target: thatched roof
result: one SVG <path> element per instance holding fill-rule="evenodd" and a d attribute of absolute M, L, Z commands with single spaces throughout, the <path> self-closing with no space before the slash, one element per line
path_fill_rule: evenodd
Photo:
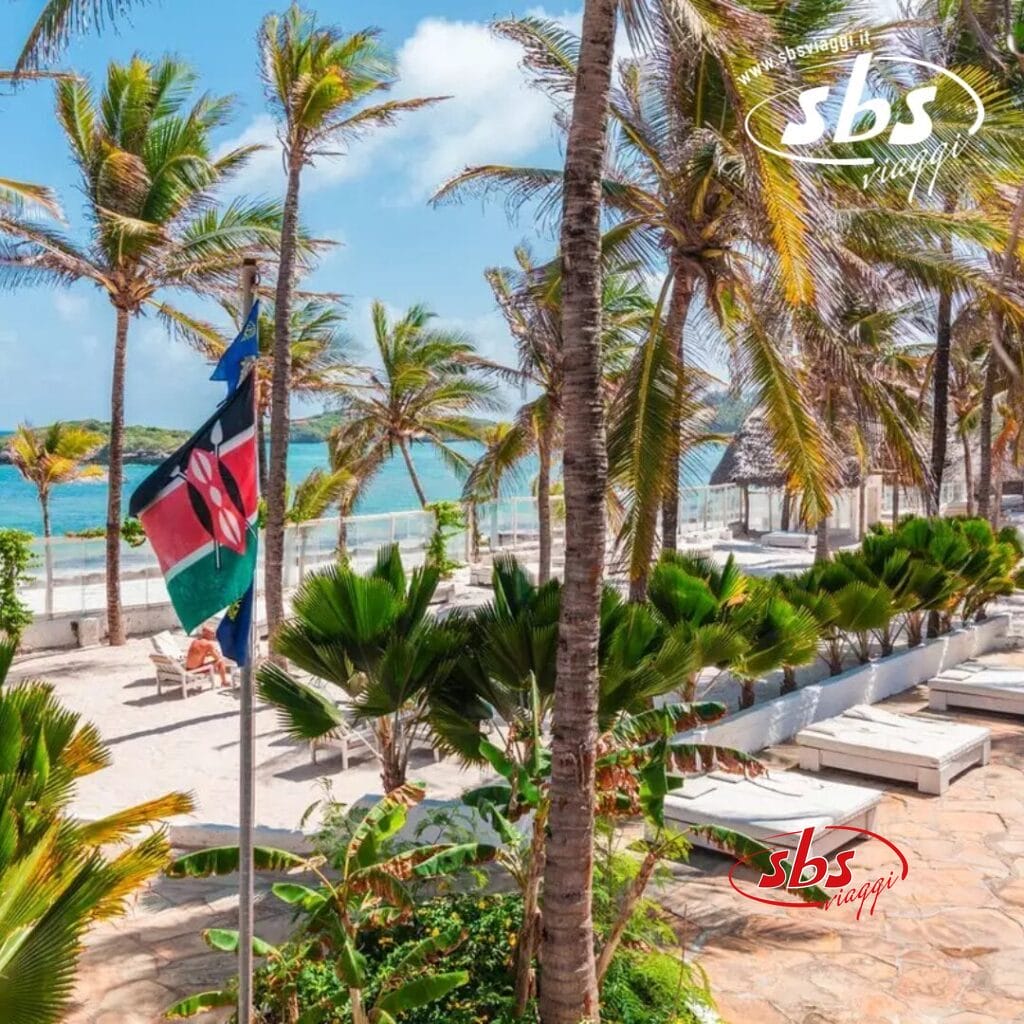
<path fill-rule="evenodd" d="M 761 411 L 755 410 L 745 419 L 727 447 L 710 478 L 710 484 L 715 485 L 730 483 L 756 487 L 780 487 L 785 484 L 787 477 L 781 466 L 770 431 Z"/>
<path fill-rule="evenodd" d="M 761 410 L 754 410 L 744 421 L 723 454 L 710 479 L 712 485 L 733 483 L 738 485 L 757 488 L 769 488 L 784 487 L 788 478 L 777 453 L 772 434 Z M 848 487 L 857 486 L 860 480 L 860 473 L 857 460 L 851 456 L 843 460 L 842 485 Z"/>

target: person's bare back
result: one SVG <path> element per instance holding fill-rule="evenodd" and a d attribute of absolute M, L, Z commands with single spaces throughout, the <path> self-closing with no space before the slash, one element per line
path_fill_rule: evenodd
<path fill-rule="evenodd" d="M 187 652 L 185 666 L 187 670 L 195 670 L 212 664 L 220 674 L 222 686 L 230 686 L 227 664 L 216 641 L 214 629 L 205 625 L 200 631 L 199 635 L 192 640 Z"/>

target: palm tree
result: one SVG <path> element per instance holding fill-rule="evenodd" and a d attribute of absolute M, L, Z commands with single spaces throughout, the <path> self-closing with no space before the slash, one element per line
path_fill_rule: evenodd
<path fill-rule="evenodd" d="M 304 479 L 298 483 L 294 489 L 289 488 L 286 520 L 290 525 L 298 527 L 298 577 L 301 581 L 304 574 L 308 534 L 302 525 L 322 518 L 331 506 L 339 502 L 350 487 L 351 473 L 347 468 L 327 470 L 317 467 L 310 471 Z"/>
<path fill-rule="evenodd" d="M 344 310 L 337 296 L 313 295 L 305 298 L 292 309 L 290 328 L 291 349 L 290 360 L 290 394 L 305 398 L 318 396 L 343 382 L 349 370 L 346 354 L 346 344 L 341 328 L 344 318 Z M 265 427 L 266 418 L 269 411 L 272 379 L 275 317 L 273 303 L 262 303 L 257 328 L 259 357 L 256 366 L 259 382 L 259 394 L 256 424 L 260 493 L 266 494 L 268 490 Z M 229 342 L 225 339 L 218 339 L 206 346 L 211 358 L 219 358 Z M 240 323 L 240 313 L 236 303 L 225 303 L 225 308 L 236 323 Z"/>
<path fill-rule="evenodd" d="M 536 454 L 539 462 L 536 483 L 539 542 L 539 582 L 546 582 L 551 573 L 551 507 L 553 459 L 561 447 L 563 423 L 564 360 L 561 311 L 563 267 L 558 257 L 545 266 L 536 265 L 525 246 L 516 248 L 517 269 L 491 268 L 484 272 L 515 343 L 519 359 L 516 368 L 495 367 L 499 373 L 519 385 L 539 392 L 519 409 L 514 424 L 489 444 L 468 477 L 464 494 L 467 499 L 486 500 L 497 498 L 497 480 L 527 455 Z M 606 272 L 602 281 L 602 318 L 601 341 L 603 394 L 612 395 L 638 339 L 648 330 L 652 314 L 651 304 L 633 269 L 619 268 Z"/>
<path fill-rule="evenodd" d="M 14 654 L 14 644 L 0 644 L 0 718 L 4 723 L 4 756 L 0 771 L 0 831 L 6 838 L 0 846 L 0 890 L 4 895 L 4 912 L 0 921 L 0 1000 L 5 1020 L 27 1024 L 53 1024 L 62 1019 L 71 999 L 83 935 L 92 923 L 124 913 L 126 898 L 166 865 L 171 854 L 165 830 L 151 829 L 162 819 L 192 811 L 192 800 L 176 792 L 85 824 L 69 812 L 79 779 L 109 766 L 111 758 L 96 728 L 56 701 L 52 686 L 37 681 L 7 684 L 6 679 Z"/>
<path fill-rule="evenodd" d="M 343 480 L 337 500 L 339 517 L 337 548 L 337 559 L 344 564 L 348 559 L 348 520 L 353 514 L 357 502 L 387 457 L 387 448 L 375 445 L 373 435 L 366 432 L 365 427 L 342 424 L 331 431 L 327 440 L 329 464 L 333 473 L 340 474 Z"/>
<path fill-rule="evenodd" d="M 43 431 L 37 431 L 22 423 L 8 443 L 8 450 L 14 465 L 25 480 L 36 487 L 42 515 L 46 571 L 46 613 L 51 614 L 53 610 L 50 504 L 52 487 L 76 480 L 89 473 L 81 464 L 102 446 L 104 439 L 99 433 L 58 422 Z"/>
<path fill-rule="evenodd" d="M 265 589 L 268 625 L 272 633 L 283 617 L 282 571 L 283 567 L 289 404 L 291 377 L 291 322 L 299 217 L 299 199 L 302 171 L 318 158 L 376 128 L 393 124 L 401 112 L 419 109 L 436 102 L 437 98 L 394 100 L 365 105 L 366 101 L 391 88 L 395 81 L 394 64 L 381 48 L 374 31 L 364 30 L 348 36 L 335 28 L 318 26 L 315 16 L 294 4 L 282 15 L 267 15 L 259 34 L 261 68 L 268 100 L 277 119 L 287 179 L 275 305 L 274 351 L 270 408 L 270 451 L 267 498 Z"/>
<path fill-rule="evenodd" d="M 81 187 L 87 200 L 88 241 L 83 247 L 59 230 L 12 212 L 0 210 L 0 232 L 8 237 L 0 247 L 0 265 L 9 284 L 90 282 L 105 294 L 115 310 L 106 545 L 107 616 L 110 644 L 123 644 L 125 635 L 121 611 L 119 537 L 122 509 L 125 373 L 130 322 L 145 312 L 154 312 L 168 327 L 196 344 L 216 335 L 207 324 L 183 313 L 158 296 L 167 289 L 204 294 L 233 294 L 241 258 L 279 244 L 280 208 L 277 203 L 236 199 L 221 209 L 216 205 L 217 189 L 248 159 L 255 147 L 238 148 L 216 159 L 212 156 L 211 133 L 227 121 L 232 101 L 207 95 L 190 100 L 196 77 L 186 65 L 169 57 L 153 63 L 136 56 L 127 63 L 109 65 L 102 95 L 97 98 L 88 82 L 76 78 L 57 83 L 57 116 L 81 176 Z"/>
<path fill-rule="evenodd" d="M 614 0 L 585 0 L 579 58 L 565 158 L 560 246 L 563 268 L 561 315 L 564 363 L 564 444 L 563 473 L 566 508 L 566 566 L 559 625 L 559 643 L 552 737 L 551 808 L 544 874 L 546 916 L 541 957 L 545 968 L 539 1003 L 543 1024 L 575 1024 L 600 1017 L 592 912 L 595 758 L 598 731 L 598 651 L 605 538 L 604 508 L 607 476 L 601 361 L 601 176 L 606 153 L 606 132 L 618 3 Z"/>
<path fill-rule="evenodd" d="M 280 627 L 273 641 L 278 653 L 314 677 L 342 689 L 352 714 L 371 723 L 385 793 L 405 784 L 410 750 L 417 737 L 422 735 L 434 691 L 444 690 L 464 648 L 464 631 L 460 621 L 436 622 L 427 611 L 439 578 L 437 570 L 426 566 L 414 571 L 407 581 L 397 545 L 381 548 L 375 566 L 364 576 L 343 565 L 311 573 L 301 584 L 293 600 L 294 615 Z M 297 680 L 276 664 L 267 664 L 257 673 L 260 698 L 278 708 L 280 723 L 291 736 L 313 743 L 346 726 L 345 713 L 332 698 Z"/>
<path fill-rule="evenodd" d="M 420 506 L 426 508 L 428 499 L 413 462 L 410 445 L 417 439 L 430 445 L 446 465 L 461 476 L 469 472 L 472 462 L 450 445 L 451 440 L 480 440 L 481 425 L 469 414 L 497 407 L 493 385 L 480 375 L 485 365 L 476 357 L 471 341 L 459 333 L 430 327 L 434 314 L 416 304 L 394 321 L 380 301 L 374 301 L 371 313 L 378 367 L 365 370 L 340 390 L 347 439 L 357 439 L 363 451 L 362 461 L 374 470 L 397 450 L 401 453 Z"/>

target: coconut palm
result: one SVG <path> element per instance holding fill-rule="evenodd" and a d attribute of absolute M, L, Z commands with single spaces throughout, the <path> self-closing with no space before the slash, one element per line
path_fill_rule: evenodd
<path fill-rule="evenodd" d="M 563 268 L 559 259 L 539 267 L 524 246 L 516 249 L 517 269 L 489 268 L 485 274 L 517 348 L 518 364 L 515 368 L 497 367 L 498 372 L 519 385 L 539 392 L 519 409 L 514 425 L 492 438 L 467 479 L 464 498 L 487 501 L 497 497 L 499 480 L 528 455 L 536 454 L 538 461 L 536 484 L 539 542 L 539 581 L 546 582 L 551 573 L 551 509 L 553 461 L 561 446 L 563 393 L 565 376 L 561 310 Z M 653 308 L 634 271 L 628 268 L 611 268 L 602 278 L 602 392 L 611 396 L 617 389 L 636 342 L 649 328 Z"/>
<path fill-rule="evenodd" d="M 228 121 L 231 100 L 205 95 L 192 99 L 195 76 L 186 64 L 168 57 L 153 63 L 136 56 L 126 64 L 110 64 L 100 97 L 83 79 L 62 80 L 56 85 L 58 118 L 79 171 L 87 206 L 88 241 L 83 246 L 47 224 L 0 210 L 0 233 L 6 236 L 0 249 L 0 262 L 7 284 L 90 282 L 108 297 L 115 314 L 109 459 L 106 570 L 108 629 L 111 645 L 125 642 L 119 583 L 119 533 L 122 515 L 124 395 L 129 328 L 133 319 L 148 311 L 191 341 L 213 336 L 212 329 L 161 299 L 166 289 L 228 295 L 237 287 L 237 269 L 243 257 L 279 244 L 280 208 L 277 203 L 236 199 L 222 208 L 216 204 L 218 188 L 243 165 L 255 147 L 241 147 L 214 159 L 210 134 Z"/>
<path fill-rule="evenodd" d="M 8 450 L 13 464 L 24 479 L 36 487 L 42 517 L 46 570 L 46 613 L 52 613 L 52 553 L 49 541 L 51 536 L 50 505 L 51 492 L 54 487 L 90 475 L 90 469 L 81 464 L 100 448 L 104 440 L 101 434 L 61 422 L 56 422 L 47 429 L 38 431 L 22 423 L 8 443 Z"/>
<path fill-rule="evenodd" d="M 302 299 L 292 310 L 290 328 L 291 349 L 290 362 L 290 394 L 305 398 L 318 396 L 343 382 L 348 372 L 347 347 L 341 328 L 345 316 L 343 306 L 335 295 L 312 295 Z M 258 356 L 256 367 L 259 383 L 259 395 L 256 421 L 260 490 L 264 495 L 267 491 L 267 477 L 265 424 L 270 405 L 275 319 L 273 303 L 263 302 L 257 324 Z M 229 343 L 229 339 L 216 339 L 205 346 L 212 358 L 219 358 Z M 240 323 L 240 311 L 235 303 L 225 303 L 225 308 L 236 323 Z"/>
<path fill-rule="evenodd" d="M 359 439 L 367 466 L 375 468 L 386 458 L 400 451 L 421 507 L 427 507 L 428 499 L 413 462 L 410 445 L 417 439 L 431 446 L 445 464 L 464 477 L 471 469 L 471 461 L 449 444 L 452 439 L 479 440 L 481 427 L 469 414 L 497 407 L 493 385 L 480 375 L 484 364 L 476 357 L 470 340 L 457 332 L 431 327 L 434 314 L 416 304 L 395 320 L 380 301 L 374 301 L 371 311 L 374 347 L 379 367 L 364 370 L 340 390 L 347 439 Z"/>
<path fill-rule="evenodd" d="M 4 911 L 0 918 L 0 1005 L 9 1024 L 53 1024 L 63 1018 L 72 995 L 83 936 L 92 923 L 122 914 L 127 897 L 168 862 L 170 850 L 165 831 L 151 829 L 161 819 L 192 811 L 192 801 L 183 794 L 171 794 L 85 824 L 69 813 L 78 780 L 110 765 L 110 756 L 96 728 L 57 702 L 51 686 L 37 681 L 9 684 L 5 681 L 14 655 L 14 644 L 0 644 L 0 719 L 4 724 L 4 754 L 0 769 L 0 830 L 6 839 L 0 846 L 0 890 L 4 895 Z"/>
<path fill-rule="evenodd" d="M 395 65 L 380 46 L 376 32 L 367 29 L 347 36 L 336 28 L 319 26 L 314 15 L 294 4 L 282 15 L 270 14 L 264 19 L 259 35 L 261 69 L 268 101 L 277 120 L 286 176 L 279 273 L 276 286 L 274 348 L 270 410 L 270 449 L 267 500 L 265 586 L 268 626 L 272 632 L 283 617 L 282 581 L 291 358 L 291 322 L 298 233 L 300 188 L 303 168 L 372 130 L 393 124 L 400 113 L 422 108 L 436 102 L 436 98 L 368 102 L 395 84 Z"/>

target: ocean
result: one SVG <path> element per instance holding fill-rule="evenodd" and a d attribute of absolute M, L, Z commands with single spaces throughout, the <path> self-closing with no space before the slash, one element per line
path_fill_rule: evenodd
<path fill-rule="evenodd" d="M 71 483 L 54 488 L 51 498 L 51 519 L 54 536 L 99 526 L 105 522 L 106 488 L 103 480 Z M 415 509 L 418 503 L 401 456 L 397 454 L 382 466 L 358 503 L 355 514 L 376 514 Z M 0 528 L 17 528 L 37 535 L 42 532 L 41 517 L 35 488 L 24 480 L 13 466 L 0 465 Z M 429 501 L 457 499 L 462 491 L 460 483 L 431 447 L 425 444 L 413 444 L 412 449 L 413 460 Z M 313 443 L 292 443 L 289 448 L 289 478 L 294 483 L 303 479 L 312 468 L 327 466 L 326 445 Z M 691 486 L 706 483 L 721 449 L 715 444 L 694 455 L 684 470 L 684 482 Z M 125 508 L 131 491 L 154 467 L 147 465 L 131 464 L 126 466 Z M 528 495 L 536 467 L 535 463 L 526 462 L 520 470 L 513 493 Z M 480 446 L 472 442 L 456 442 L 451 446 L 471 459 L 480 451 Z"/>

